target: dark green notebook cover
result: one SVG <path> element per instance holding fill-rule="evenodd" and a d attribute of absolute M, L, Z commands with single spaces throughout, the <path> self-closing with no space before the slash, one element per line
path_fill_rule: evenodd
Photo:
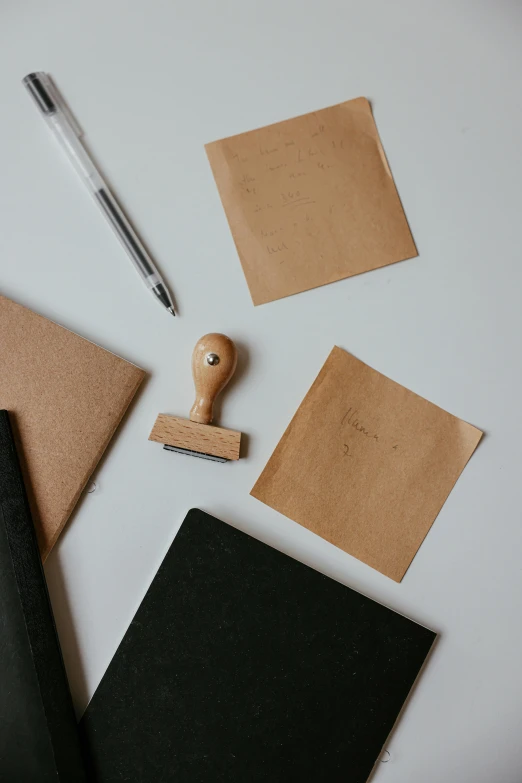
<path fill-rule="evenodd" d="M 92 783 L 226 783 L 365 783 L 434 641 L 436 634 L 201 511 L 190 510 L 80 723 L 82 738 L 91 758 Z"/>

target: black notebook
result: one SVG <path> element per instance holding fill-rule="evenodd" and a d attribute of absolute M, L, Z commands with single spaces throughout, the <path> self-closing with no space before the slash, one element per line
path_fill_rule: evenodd
<path fill-rule="evenodd" d="M 76 721 L 48 595 L 38 547 L 14 444 L 7 411 L 0 411 L 0 781 L 7 783 L 84 783 L 85 778 Z"/>
<path fill-rule="evenodd" d="M 133 782 L 156 783 L 365 783 L 434 641 L 436 634 L 201 511 L 193 509 L 188 514 L 85 713 L 80 725 L 82 738 L 89 755 L 93 783 Z"/>

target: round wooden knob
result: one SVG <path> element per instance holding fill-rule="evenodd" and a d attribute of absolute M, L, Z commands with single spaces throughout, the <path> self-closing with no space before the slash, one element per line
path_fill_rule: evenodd
<path fill-rule="evenodd" d="M 204 336 L 197 342 L 192 355 L 192 371 L 196 394 L 195 401 L 190 412 L 190 420 L 197 423 L 210 424 L 213 417 L 213 407 L 215 399 L 231 378 L 235 370 L 237 362 L 237 350 L 232 340 L 223 334 L 211 333 Z"/>

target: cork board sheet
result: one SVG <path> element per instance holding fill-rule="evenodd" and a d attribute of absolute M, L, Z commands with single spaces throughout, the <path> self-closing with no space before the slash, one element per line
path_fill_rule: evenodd
<path fill-rule="evenodd" d="M 381 374 L 338 347 L 334 347 L 251 492 L 253 496 L 396 581 L 401 581 L 430 528 L 483 434 L 480 430 L 450 414 Z"/>
<path fill-rule="evenodd" d="M 0 408 L 8 410 L 22 458 L 24 477 L 32 509 L 41 554 L 44 561 L 61 532 L 83 489 L 144 377 L 143 370 L 37 314 L 0 295 Z"/>
<path fill-rule="evenodd" d="M 258 305 L 416 256 L 417 252 L 378 133 L 369 100 L 358 98 L 328 108 L 208 144 L 206 150 L 254 304 Z"/>

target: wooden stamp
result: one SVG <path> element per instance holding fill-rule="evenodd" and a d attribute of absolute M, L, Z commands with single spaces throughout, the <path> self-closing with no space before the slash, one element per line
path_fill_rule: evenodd
<path fill-rule="evenodd" d="M 190 412 L 189 420 L 166 414 L 159 414 L 149 437 L 150 440 L 164 444 L 164 449 L 219 462 L 239 459 L 241 433 L 211 425 L 213 417 L 213 407 L 216 397 L 229 381 L 235 370 L 237 362 L 237 350 L 232 340 L 223 334 L 213 333 L 204 336 L 197 343 L 192 354 L 192 371 L 196 394 L 195 401 Z"/>

